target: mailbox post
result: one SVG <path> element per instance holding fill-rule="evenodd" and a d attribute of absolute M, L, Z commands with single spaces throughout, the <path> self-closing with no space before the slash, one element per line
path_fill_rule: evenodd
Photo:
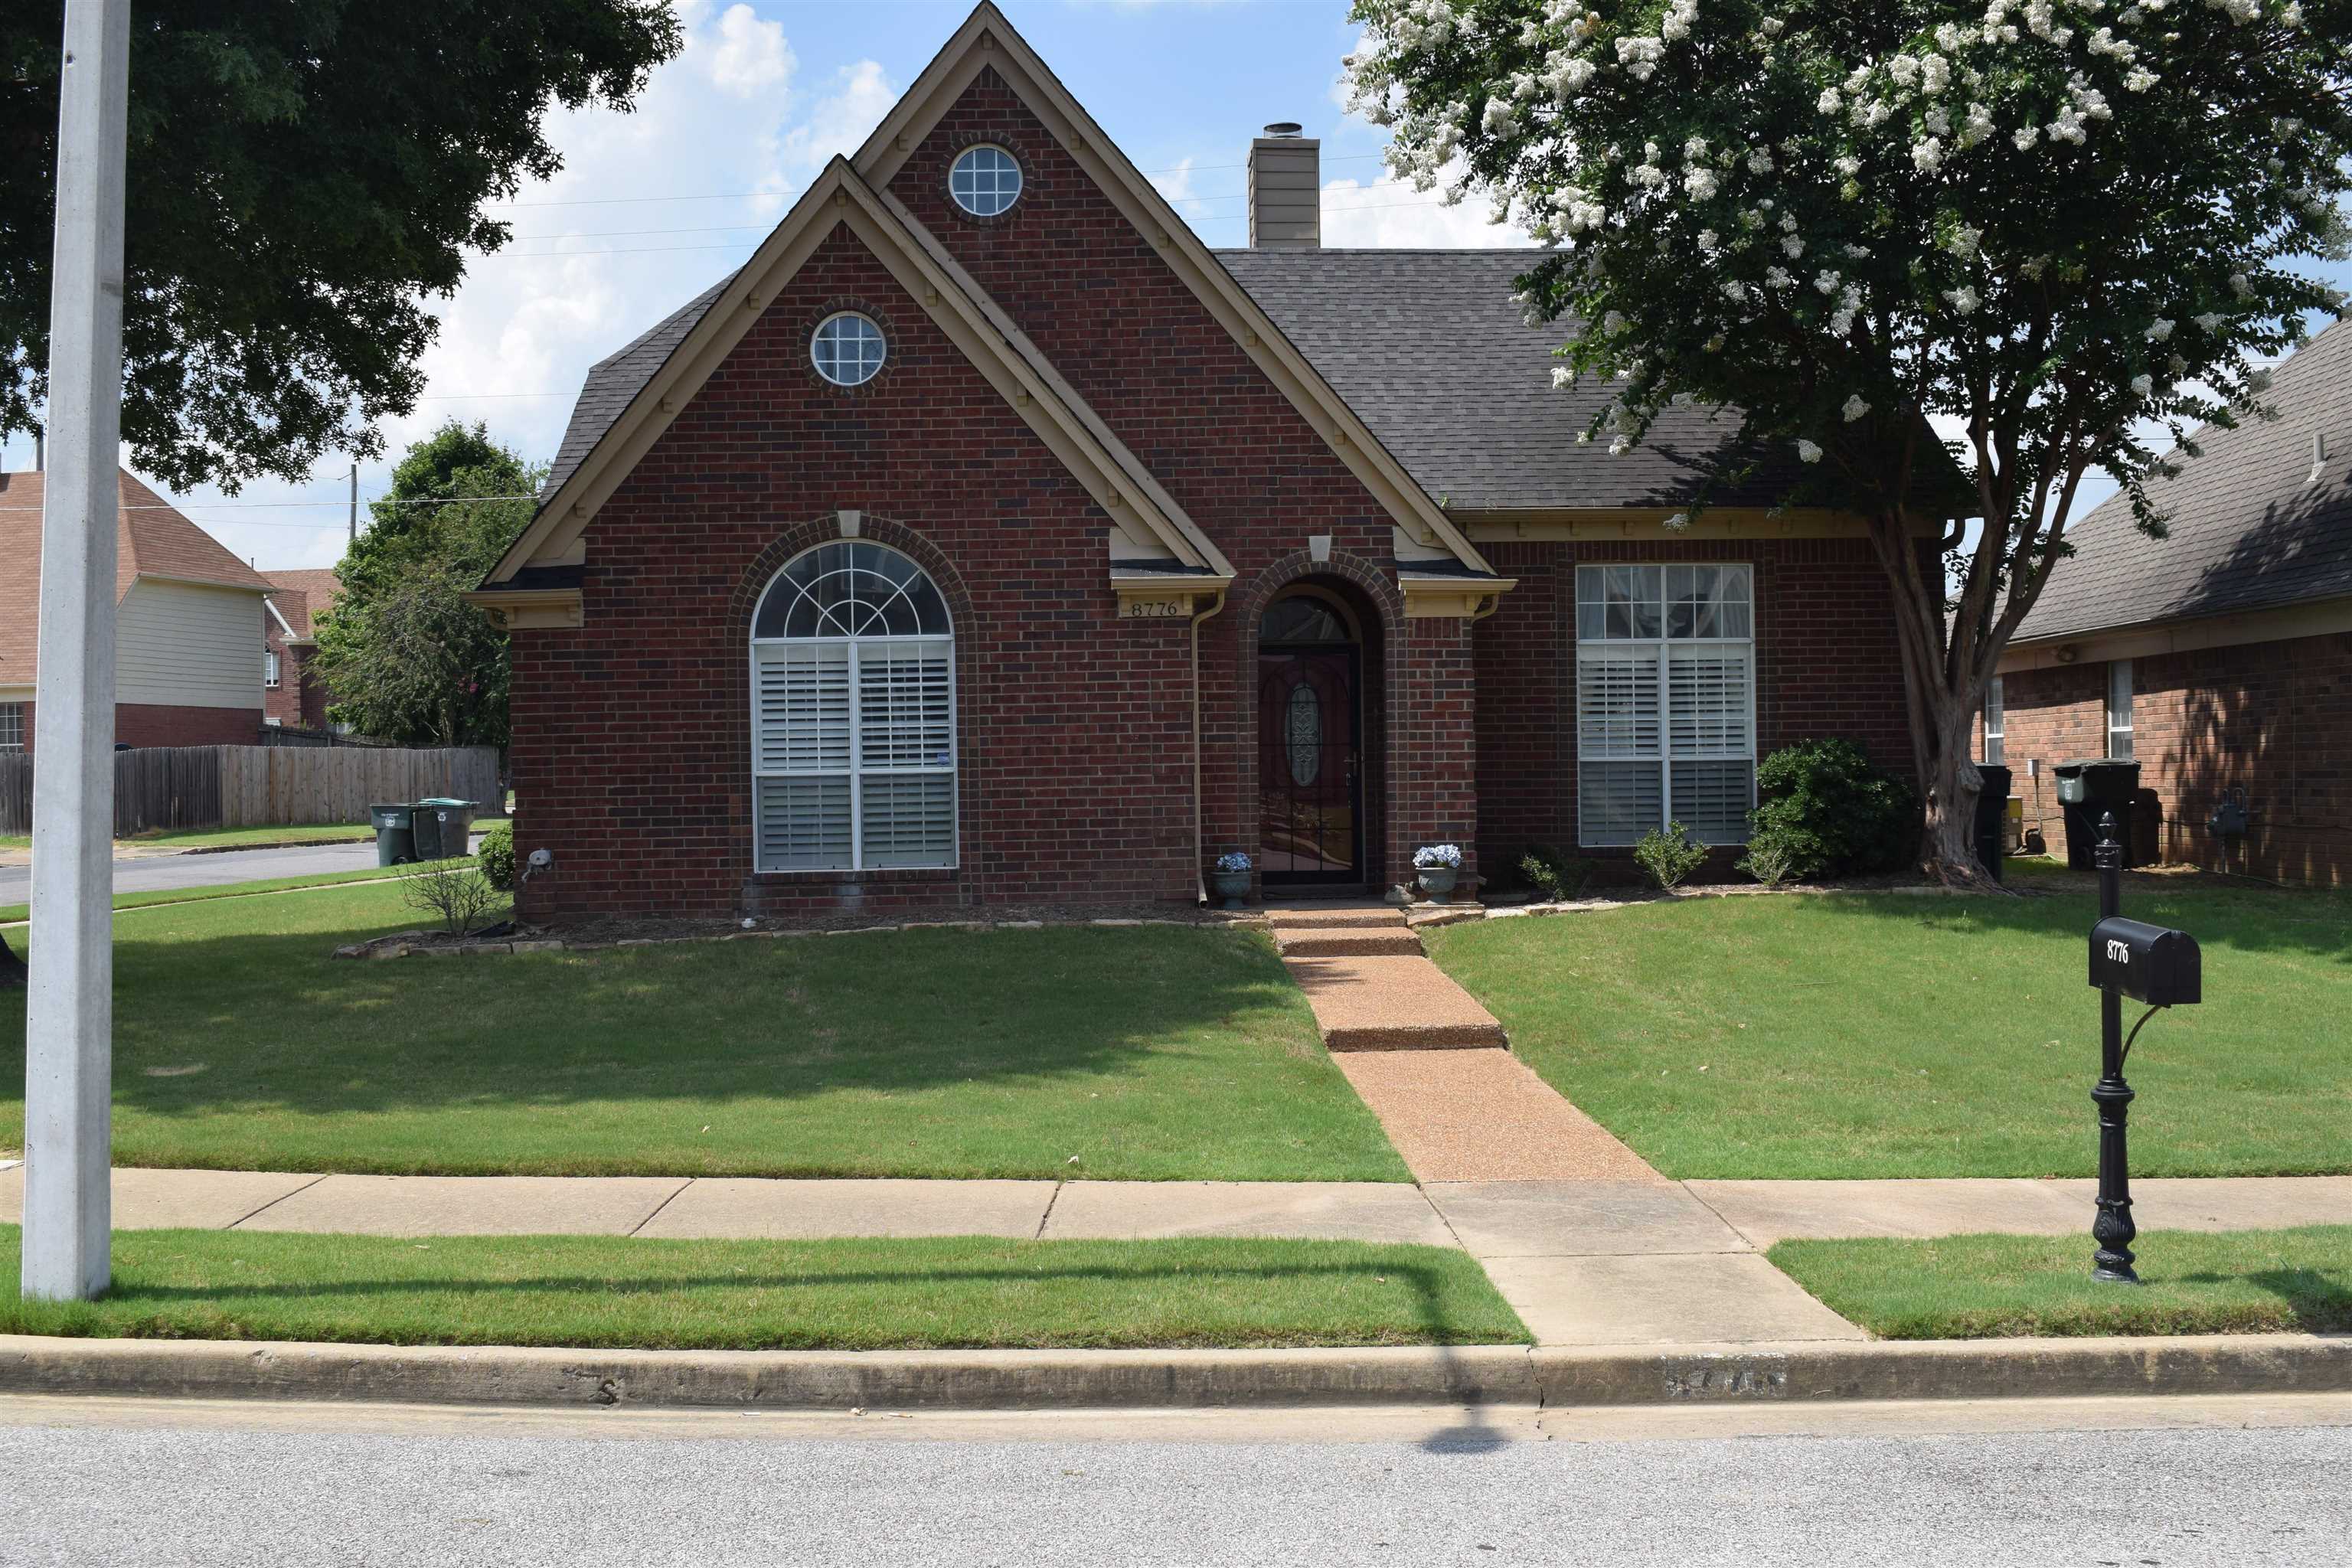
<path fill-rule="evenodd" d="M 2127 1112 L 2135 1096 L 2123 1075 L 2131 1043 L 2149 1017 L 2163 1007 L 2201 1001 L 2201 962 L 2198 944 L 2187 933 L 2122 918 L 2119 911 L 2123 852 L 2112 813 L 2103 816 L 2094 858 L 2099 879 L 2099 919 L 2090 936 L 2089 981 L 2101 993 L 2102 1073 L 2090 1093 L 2099 1113 L 2100 1141 L 2093 1277 L 2098 1280 L 2138 1284 L 2130 1245 L 2137 1233 L 2130 1213 L 2126 1142 Z M 2150 1005 L 2128 1038 L 2122 1030 L 2122 1004 L 2126 995 Z"/>

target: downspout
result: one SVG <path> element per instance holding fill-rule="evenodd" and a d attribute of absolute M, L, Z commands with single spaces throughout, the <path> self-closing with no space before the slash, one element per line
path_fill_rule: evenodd
<path fill-rule="evenodd" d="M 1190 624 L 1190 657 L 1192 687 L 1192 796 L 1195 846 L 1196 901 L 1202 906 L 1209 901 L 1204 871 L 1204 808 L 1202 792 L 1202 759 L 1198 629 L 1204 621 L 1220 613 L 1225 605 L 1227 590 L 1220 588 L 1211 607 L 1192 617 Z"/>

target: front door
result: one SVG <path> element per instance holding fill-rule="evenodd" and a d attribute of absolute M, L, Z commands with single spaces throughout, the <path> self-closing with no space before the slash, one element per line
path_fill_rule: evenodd
<path fill-rule="evenodd" d="M 1258 748 L 1261 799 L 1260 869 L 1267 884 L 1363 883 L 1361 786 L 1359 718 L 1359 649 L 1352 645 L 1261 645 L 1258 661 Z"/>

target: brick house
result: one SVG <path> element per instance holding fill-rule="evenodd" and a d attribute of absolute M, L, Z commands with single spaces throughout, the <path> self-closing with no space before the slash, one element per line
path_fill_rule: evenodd
<path fill-rule="evenodd" d="M 265 725 L 313 730 L 327 729 L 329 694 L 307 665 L 316 647 L 314 618 L 331 606 L 341 587 L 332 570 L 299 569 L 268 573 L 273 589 L 267 599 L 264 629 Z"/>
<path fill-rule="evenodd" d="M 126 471 L 118 473 L 116 742 L 140 747 L 254 743 L 264 719 L 263 664 L 254 646 L 254 627 L 268 617 L 263 600 L 271 586 L 259 574 Z M 36 737 L 36 687 L 44 473 L 0 473 L 0 752 L 31 752 Z"/>
<path fill-rule="evenodd" d="M 1908 763 L 1904 698 L 1887 589 L 1856 517 L 1776 505 L 1790 479 L 1766 463 L 1682 528 L 1682 502 L 1738 441 L 1737 419 L 1678 408 L 1633 453 L 1578 443 L 1601 393 L 1551 388 L 1557 330 L 1528 327 L 1511 294 L 1527 251 L 1328 251 L 1318 247 L 1317 144 L 1279 125 L 1250 145 L 1251 247 L 1210 251 L 990 5 L 982 5 L 856 155 L 829 165 L 744 267 L 590 371 L 536 518 L 474 597 L 512 629 L 517 849 L 552 857 L 522 890 L 526 913 L 730 913 L 1013 900 L 1192 900 L 1216 854 L 1250 853 L 1265 885 L 1380 889 L 1409 879 L 1415 847 L 1450 841 L 1503 880 L 1534 842 L 1615 855 L 1672 815 L 1718 845 L 1742 837 L 1759 753 L 1811 734 L 1853 734 L 1889 763 Z"/>
<path fill-rule="evenodd" d="M 2150 484 L 2150 500 L 2171 520 L 2167 540 L 2137 534 L 2125 497 L 2111 498 L 2071 531 L 2078 556 L 2058 569 L 2006 652 L 1978 731 L 1986 758 L 2011 765 L 2030 826 L 2038 821 L 2053 851 L 2065 852 L 2065 830 L 2049 779 L 2028 779 L 2028 764 L 2109 756 L 2135 758 L 2161 805 L 2165 858 L 2293 880 L 2342 883 L 2352 879 L 2352 325 L 2335 324 L 2276 368 L 2269 395 L 2280 417 L 2199 433 L 2200 457 L 2180 458 L 2178 477 Z M 2237 856 L 2210 828 L 2213 808 L 2234 789 L 2244 790 L 2251 820 Z"/>

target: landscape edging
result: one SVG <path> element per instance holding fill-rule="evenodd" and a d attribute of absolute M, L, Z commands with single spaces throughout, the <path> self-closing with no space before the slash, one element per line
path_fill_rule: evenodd
<path fill-rule="evenodd" d="M 626 1351 L 65 1338 L 0 1335 L 0 1393 L 494 1405 L 939 1410 L 1512 1405 L 1532 1406 L 2352 1392 L 2352 1336 L 2276 1335 L 1595 1347 L 1475 1346 L 1298 1350 L 777 1352 Z"/>

